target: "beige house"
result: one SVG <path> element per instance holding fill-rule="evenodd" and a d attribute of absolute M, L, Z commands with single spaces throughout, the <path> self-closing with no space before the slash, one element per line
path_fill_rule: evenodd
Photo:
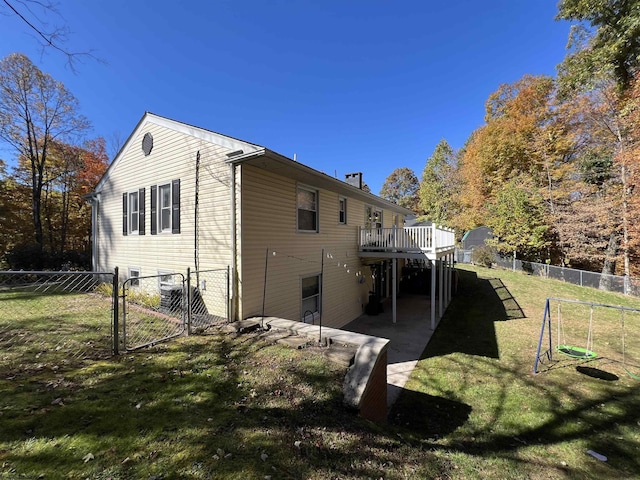
<path fill-rule="evenodd" d="M 229 306 L 229 317 L 236 319 L 265 315 L 310 322 L 322 319 L 323 325 L 339 328 L 363 313 L 372 299 L 395 298 L 407 258 L 445 267 L 432 270 L 431 295 L 435 298 L 435 284 L 450 285 L 454 233 L 433 227 L 414 227 L 414 231 L 404 228 L 404 218 L 412 212 L 362 190 L 360 173 L 352 175 L 344 182 L 260 146 L 146 112 L 91 195 L 93 206 L 93 268 L 102 272 L 118 266 L 122 276 L 147 276 L 228 267 L 231 274 L 229 299 L 202 292 L 203 299 L 211 311 Z M 440 288 L 440 310 L 448 303 L 450 288 Z M 436 302 L 432 302 L 432 322 L 434 315 Z"/>

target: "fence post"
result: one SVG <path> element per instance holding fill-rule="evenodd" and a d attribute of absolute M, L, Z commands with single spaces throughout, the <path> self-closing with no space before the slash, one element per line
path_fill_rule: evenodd
<path fill-rule="evenodd" d="M 191 271 L 190 267 L 187 267 L 187 286 L 186 284 L 187 292 L 186 299 L 187 319 L 186 317 L 187 325 L 187 336 L 191 335 L 192 313 L 192 302 L 191 279 Z"/>
<path fill-rule="evenodd" d="M 119 298 L 118 294 L 119 288 L 119 270 L 117 266 L 114 269 L 114 273 L 112 281 L 112 292 L 113 314 L 113 335 L 112 339 L 113 343 L 113 351 L 114 355 L 119 355 Z"/>

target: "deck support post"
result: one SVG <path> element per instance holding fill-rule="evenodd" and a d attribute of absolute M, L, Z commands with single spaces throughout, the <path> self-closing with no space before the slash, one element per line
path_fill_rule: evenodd
<path fill-rule="evenodd" d="M 397 259 L 394 257 L 392 260 L 392 315 L 393 323 L 396 324 L 397 314 Z"/>
<path fill-rule="evenodd" d="M 430 311 L 431 329 L 435 331 L 435 315 L 436 293 L 436 264 L 437 260 L 433 259 L 434 260 L 430 260 L 431 264 L 431 283 L 430 306 Z"/>
<path fill-rule="evenodd" d="M 443 277 L 444 263 L 442 259 L 438 260 L 439 265 L 438 278 L 439 276 L 438 285 L 438 296 L 439 300 L 438 305 L 438 320 L 440 320 L 443 315 L 443 286 L 444 288 L 443 281 Z"/>
<path fill-rule="evenodd" d="M 451 254 L 447 254 L 445 258 L 447 263 L 446 278 L 445 301 L 446 308 L 450 305 L 451 298 L 451 291 L 452 269 L 452 261 Z"/>

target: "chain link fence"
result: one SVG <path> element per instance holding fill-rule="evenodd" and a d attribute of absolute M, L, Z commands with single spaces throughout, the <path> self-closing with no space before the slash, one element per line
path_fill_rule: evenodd
<path fill-rule="evenodd" d="M 66 365 L 87 359 L 106 358 L 123 350 L 128 351 L 151 345 L 187 333 L 199 333 L 211 326 L 228 322 L 230 317 L 229 293 L 230 287 L 230 273 L 228 268 L 196 271 L 187 270 L 187 274 L 169 273 L 145 277 L 130 277 L 119 284 L 117 267 L 113 272 L 76 272 L 0 271 L 0 372 L 11 378 L 13 372 Z"/>
<path fill-rule="evenodd" d="M 532 262 L 496 255 L 493 262 L 496 266 L 515 271 L 521 271 L 533 275 L 564 281 L 571 284 L 631 295 L 640 296 L 640 279 L 615 275 L 611 275 Z M 473 250 L 467 250 L 457 249 L 455 253 L 456 263 L 473 263 Z"/>
<path fill-rule="evenodd" d="M 187 268 L 187 274 L 171 273 L 150 276 L 129 278 L 123 283 L 120 294 L 122 301 L 122 310 L 120 326 L 121 346 L 126 350 L 133 350 L 151 345 L 187 333 L 200 333 L 212 326 L 228 322 L 230 317 L 229 296 L 229 268 L 193 271 Z"/>
<path fill-rule="evenodd" d="M 170 273 L 158 275 L 139 277 L 130 277 L 123 282 L 120 294 L 122 301 L 122 308 L 120 325 L 122 344 L 125 350 L 133 350 L 152 345 L 157 343 L 181 335 L 185 332 L 186 318 L 185 277 L 181 274 Z"/>
<path fill-rule="evenodd" d="M 221 269 L 187 271 L 188 315 L 188 323 L 189 333 L 200 332 L 212 326 L 228 322 L 230 317 L 230 276 L 229 267 Z"/>
<path fill-rule="evenodd" d="M 0 271 L 0 375 L 9 378 L 45 368 L 59 369 L 85 361 L 111 357 L 113 350 L 113 317 L 114 299 L 112 294 L 115 275 L 110 272 L 30 272 Z"/>

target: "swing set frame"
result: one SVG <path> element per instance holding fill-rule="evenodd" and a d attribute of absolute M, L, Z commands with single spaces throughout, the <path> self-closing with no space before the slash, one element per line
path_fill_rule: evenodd
<path fill-rule="evenodd" d="M 534 375 L 540 373 L 538 368 L 542 357 L 546 357 L 548 361 L 553 361 L 554 351 L 577 360 L 593 360 L 597 358 L 597 355 L 593 348 L 593 311 L 594 307 L 608 308 L 621 311 L 622 357 L 622 366 L 625 372 L 632 378 L 636 380 L 640 380 L 640 376 L 634 374 L 627 368 L 625 354 L 625 311 L 640 313 L 640 309 L 574 300 L 554 298 L 548 297 L 546 301 L 538 345 L 533 370 Z M 590 307 L 588 333 L 585 347 L 569 345 L 562 341 L 564 338 L 564 332 L 561 318 L 561 310 L 560 305 L 563 303 L 583 305 Z M 558 344 L 554 348 L 552 336 L 552 318 L 550 304 L 552 302 L 558 302 L 557 323 L 557 340 Z M 543 352 L 542 347 L 545 336 L 545 330 L 548 338 L 548 349 Z"/>

